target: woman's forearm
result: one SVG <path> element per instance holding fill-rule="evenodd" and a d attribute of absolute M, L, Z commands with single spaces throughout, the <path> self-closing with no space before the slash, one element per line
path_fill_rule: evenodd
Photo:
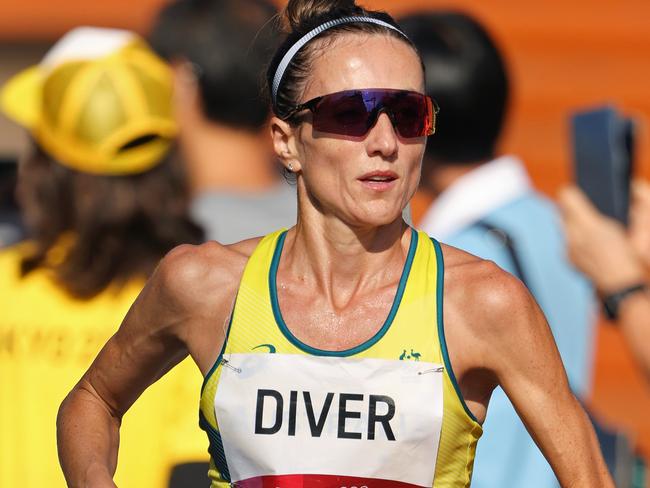
<path fill-rule="evenodd" d="M 116 486 L 112 480 L 117 464 L 120 419 L 111 413 L 110 409 L 105 405 L 90 385 L 82 381 L 70 393 L 61 405 L 57 419 L 57 437 L 59 458 L 68 486 L 76 488 L 112 488 Z"/>

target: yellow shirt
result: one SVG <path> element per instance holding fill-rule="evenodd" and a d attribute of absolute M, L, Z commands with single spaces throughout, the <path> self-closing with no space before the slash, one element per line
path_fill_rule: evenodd
<path fill-rule="evenodd" d="M 469 486 L 476 445 L 482 431 L 461 397 L 446 350 L 442 317 L 444 268 L 440 246 L 425 234 L 413 231 L 409 252 L 390 313 L 373 338 L 347 351 L 326 351 L 311 347 L 295 337 L 283 319 L 276 292 L 276 275 L 286 233 L 279 231 L 264 238 L 249 259 L 241 281 L 224 349 L 203 384 L 200 410 L 201 424 L 210 441 L 212 487 L 226 488 L 233 481 L 244 488 L 258 486 L 370 486 L 374 488 L 457 488 Z"/>
<path fill-rule="evenodd" d="M 131 304 L 143 286 L 143 282 L 133 282 L 121 289 L 108 289 L 92 299 L 85 301 L 72 298 L 54 282 L 47 270 L 37 269 L 21 280 L 19 273 L 19 262 L 26 248 L 24 244 L 0 251 L 0 486 L 28 488 L 65 487 L 65 481 L 58 463 L 56 447 L 56 415 L 61 401 L 81 377 L 103 345 L 116 330 Z M 175 464 L 192 461 L 207 461 L 206 443 L 196 425 L 197 390 L 202 380 L 197 368 L 187 359 L 143 394 L 123 419 L 116 483 L 121 487 L 160 488 L 167 486 L 170 468 Z"/>

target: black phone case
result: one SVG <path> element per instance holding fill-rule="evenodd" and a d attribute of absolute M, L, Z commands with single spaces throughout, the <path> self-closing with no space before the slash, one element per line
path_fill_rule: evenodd
<path fill-rule="evenodd" d="M 584 191 L 600 212 L 627 225 L 628 219 L 630 183 L 632 170 L 634 126 L 631 120 L 620 116 L 614 107 L 608 106 L 574 114 L 571 120 L 574 166 L 576 181 L 579 187 Z"/>

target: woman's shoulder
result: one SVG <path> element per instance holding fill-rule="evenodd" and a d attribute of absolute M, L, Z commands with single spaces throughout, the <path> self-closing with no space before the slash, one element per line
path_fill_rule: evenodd
<path fill-rule="evenodd" d="M 200 282 L 205 284 L 217 282 L 229 281 L 241 275 L 250 256 L 260 239 L 256 238 L 230 245 L 223 245 L 215 241 L 209 241 L 198 245 L 186 244 L 179 245 L 173 249 L 162 259 L 158 270 L 168 274 L 167 277 L 184 284 L 183 282 Z"/>
<path fill-rule="evenodd" d="M 464 321 L 472 327 L 493 328 L 507 327 L 517 315 L 530 313 L 531 307 L 535 307 L 534 300 L 523 283 L 511 274 L 505 271 L 492 261 L 483 259 L 452 246 L 442 245 L 445 265 L 445 303 L 458 304 L 469 320 Z"/>
<path fill-rule="evenodd" d="M 496 373 L 505 364 L 521 360 L 522 351 L 528 351 L 527 344 L 544 344 L 549 333 L 547 324 L 538 306 L 523 283 L 491 261 L 482 259 L 450 246 L 442 246 L 445 259 L 444 306 L 445 336 L 455 362 L 454 368 L 461 382 L 464 374 L 470 371 L 480 371 Z M 489 374 L 489 390 L 498 382 Z"/>
<path fill-rule="evenodd" d="M 260 239 L 256 238 L 229 245 L 223 245 L 215 241 L 209 241 L 199 245 L 183 244 L 172 249 L 161 261 L 152 278 L 169 293 L 176 298 L 191 303 L 202 299 L 206 294 L 214 299 L 223 296 L 234 295 L 238 286 L 245 266 Z"/>
<path fill-rule="evenodd" d="M 254 247 L 254 242 L 240 243 L 236 245 L 225 246 L 213 241 L 198 245 L 181 245 L 173 249 L 164 257 L 148 282 L 136 303 L 136 315 L 142 315 L 144 322 L 153 322 L 155 318 L 157 331 L 165 329 L 183 341 L 203 372 L 207 372 L 224 340 L 225 329 L 219 325 L 226 323 L 230 315 L 244 269 Z"/>

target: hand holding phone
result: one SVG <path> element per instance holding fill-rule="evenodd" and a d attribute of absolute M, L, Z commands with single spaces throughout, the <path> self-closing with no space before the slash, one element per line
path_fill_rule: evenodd
<path fill-rule="evenodd" d="M 634 126 L 632 120 L 621 116 L 613 106 L 607 106 L 597 109 L 575 113 L 571 119 L 575 176 L 577 184 L 586 194 L 600 212 L 627 225 L 628 219 L 634 143 Z"/>

